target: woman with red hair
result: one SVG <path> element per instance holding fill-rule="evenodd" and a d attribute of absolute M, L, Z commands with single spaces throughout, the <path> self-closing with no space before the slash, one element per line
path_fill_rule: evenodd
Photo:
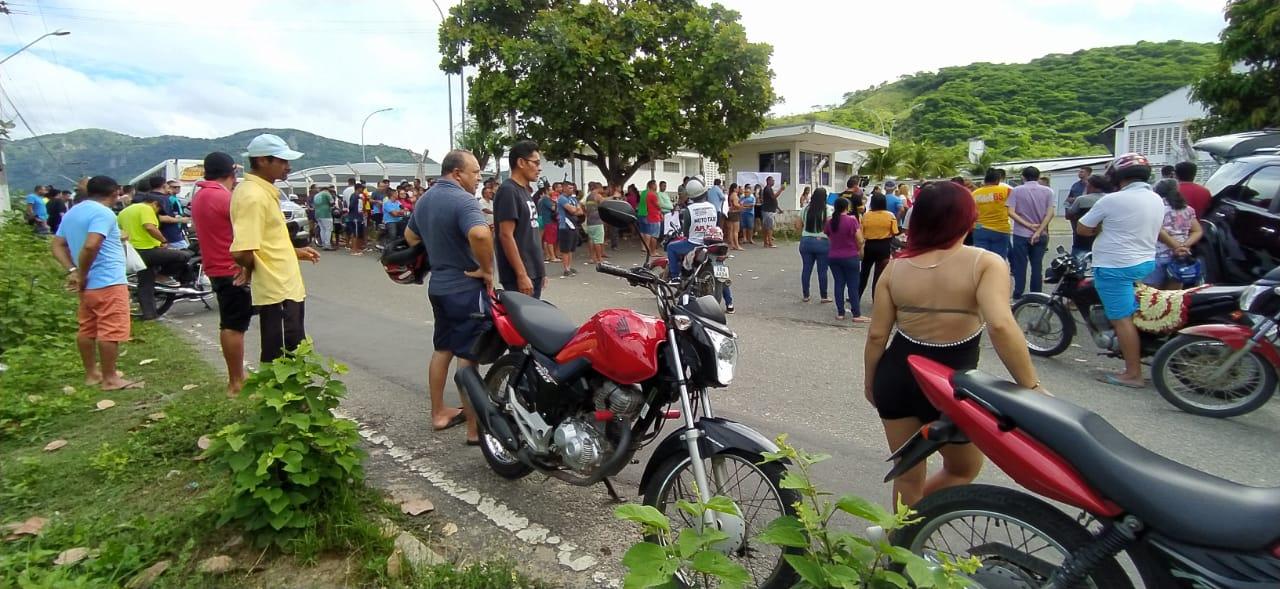
<path fill-rule="evenodd" d="M 944 181 L 926 184 L 915 199 L 906 249 L 889 263 L 876 287 L 871 324 L 865 348 L 865 396 L 879 412 L 890 450 L 896 450 L 921 428 L 941 415 L 924 396 L 907 363 L 908 355 L 920 355 L 958 370 L 974 369 L 978 365 L 980 335 L 986 330 L 995 349 L 1016 383 L 1026 388 L 1043 391 L 1031 361 L 1023 334 L 1008 305 L 1011 286 L 1009 267 L 1002 257 L 962 243 L 977 217 L 976 205 L 971 193 L 959 184 Z M 933 491 L 973 481 L 982 467 L 982 456 L 974 446 L 966 444 L 943 447 L 943 469 L 926 479 L 926 463 L 918 466 L 894 481 L 894 499 L 911 506 Z"/>

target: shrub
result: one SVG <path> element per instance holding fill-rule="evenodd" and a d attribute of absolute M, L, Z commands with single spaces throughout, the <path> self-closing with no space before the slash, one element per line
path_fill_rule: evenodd
<path fill-rule="evenodd" d="M 206 454 L 229 469 L 233 478 L 230 501 L 219 520 L 219 526 L 234 521 L 243 524 L 259 546 L 273 543 L 282 548 L 301 531 L 314 525 L 315 515 L 342 494 L 345 488 L 363 483 L 362 457 L 355 425 L 352 421 L 334 418 L 331 412 L 345 393 L 345 385 L 332 376 L 346 372 L 344 366 L 330 360 L 325 362 L 316 354 L 310 341 L 306 341 L 295 351 L 252 373 L 245 385 L 251 405 L 246 421 L 221 428 Z"/>
<path fill-rule="evenodd" d="M 619 506 L 615 511 L 616 518 L 640 524 L 646 536 L 657 536 L 662 543 L 642 542 L 633 545 L 624 555 L 621 563 L 629 569 L 623 584 L 629 588 L 662 587 L 673 586 L 672 579 L 678 571 L 685 571 L 687 576 L 697 576 L 703 586 L 710 586 L 708 581 L 713 578 L 719 580 L 719 586 L 725 588 L 743 587 L 750 579 L 749 571 L 713 547 L 716 543 L 729 539 L 728 534 L 716 529 L 683 528 L 673 539 L 669 518 L 652 506 L 629 504 Z M 728 497 L 716 496 L 706 503 L 694 503 L 684 500 L 677 500 L 677 507 L 692 516 L 695 521 L 700 521 L 707 510 L 733 515 L 739 514 L 736 505 Z"/>

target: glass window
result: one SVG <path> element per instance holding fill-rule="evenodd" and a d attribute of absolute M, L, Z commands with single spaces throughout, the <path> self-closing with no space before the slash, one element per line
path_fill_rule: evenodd
<path fill-rule="evenodd" d="M 799 184 L 821 185 L 826 186 L 831 184 L 831 172 L 830 163 L 827 156 L 824 154 L 800 151 L 799 176 Z M 824 167 L 818 169 L 814 167 L 820 164 Z M 816 171 L 816 178 L 814 175 Z"/>
<path fill-rule="evenodd" d="M 1245 183 L 1239 199 L 1264 209 L 1269 209 L 1280 190 L 1280 166 L 1268 166 L 1259 170 L 1250 177 Z"/>
<path fill-rule="evenodd" d="M 680 163 L 673 161 L 663 161 L 663 171 L 666 173 L 673 173 L 678 174 L 681 172 Z"/>
<path fill-rule="evenodd" d="M 759 172 L 775 172 L 781 175 L 782 183 L 787 184 L 791 184 L 790 171 L 790 151 L 778 151 L 780 152 L 762 153 L 759 154 Z"/>

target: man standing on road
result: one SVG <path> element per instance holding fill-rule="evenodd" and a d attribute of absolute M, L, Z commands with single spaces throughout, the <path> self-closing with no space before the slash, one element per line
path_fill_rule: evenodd
<path fill-rule="evenodd" d="M 345 232 L 352 255 L 363 255 L 364 243 L 366 235 L 366 221 L 363 208 L 364 188 L 363 183 L 357 183 L 352 186 L 350 195 L 344 197 L 344 205 L 346 212 L 344 234 Z"/>
<path fill-rule="evenodd" d="M 725 197 L 722 187 L 722 179 L 718 178 L 713 181 L 713 185 L 707 190 L 707 202 L 712 205 L 716 209 L 718 217 L 717 225 L 723 229 L 727 220 L 727 215 L 724 201 Z"/>
<path fill-rule="evenodd" d="M 508 153 L 510 177 L 498 188 L 492 204 L 497 240 L 500 246 L 497 252 L 497 268 L 499 281 L 505 290 L 517 291 L 539 299 L 546 284 L 546 273 L 540 246 L 536 207 L 531 198 L 532 186 L 541 175 L 541 156 L 538 144 L 530 139 L 515 142 Z"/>
<path fill-rule="evenodd" d="M 442 176 L 425 195 L 431 205 L 416 207 L 404 235 L 411 246 L 423 242 L 432 267 L 428 287 L 428 294 L 434 318 L 433 351 L 429 367 L 429 387 L 432 428 L 436 431 L 450 428 L 465 420 L 467 424 L 467 445 L 478 445 L 479 439 L 475 416 L 465 393 L 461 394 L 463 409 L 459 411 L 444 406 L 443 393 L 450 365 L 456 356 L 461 367 L 474 365 L 473 345 L 479 334 L 483 301 L 493 282 L 493 236 L 473 195 L 481 171 L 476 158 L 467 150 L 455 150 L 448 153 L 441 163 Z"/>
<path fill-rule="evenodd" d="M 1203 219 L 1208 212 L 1211 203 L 1212 197 L 1207 188 L 1195 182 L 1197 167 L 1195 163 L 1188 161 L 1184 161 L 1175 165 L 1175 174 L 1179 183 L 1179 191 L 1186 201 L 1195 211 L 1197 219 Z"/>
<path fill-rule="evenodd" d="M 126 278 L 124 249 L 119 228 L 112 209 L 119 193 L 119 183 L 104 175 L 89 179 L 85 199 L 67 213 L 52 244 L 52 254 L 67 271 L 68 286 L 79 296 L 77 344 L 84 368 L 86 385 L 99 385 L 105 391 L 142 387 L 142 383 L 126 381 L 116 368 L 120 344 L 130 338 L 131 325 L 129 295 Z"/>
<path fill-rule="evenodd" d="M 333 224 L 333 214 L 334 198 L 329 187 L 325 186 L 320 189 L 313 201 L 314 212 L 319 234 L 320 245 L 326 251 L 332 251 L 336 249 L 332 244 Z"/>
<path fill-rule="evenodd" d="M 180 285 L 173 277 L 182 275 L 191 254 L 189 250 L 168 249 L 165 237 L 160 228 L 159 212 L 165 196 L 154 193 L 140 194 L 130 206 L 121 211 L 117 218 L 119 227 L 148 267 L 137 273 L 137 291 L 142 320 L 153 320 L 158 318 L 155 302 L 155 286 L 157 282 L 173 289 Z"/>
<path fill-rule="evenodd" d="M 1086 193 L 1087 185 L 1087 180 L 1092 173 L 1092 168 L 1088 166 L 1084 166 L 1077 170 L 1077 176 L 1078 180 L 1070 187 L 1065 203 L 1065 208 L 1070 208 L 1078 197 Z"/>
<path fill-rule="evenodd" d="M 300 260 L 319 262 L 319 253 L 310 247 L 294 248 L 279 202 L 279 189 L 273 184 L 288 177 L 291 161 L 302 157 L 302 153 L 292 150 L 282 138 L 271 134 L 262 134 L 251 140 L 244 155 L 248 158 L 250 169 L 245 178 L 234 190 L 231 201 L 230 214 L 234 235 L 230 248 L 232 257 L 243 270 L 241 283 L 252 283 L 251 300 L 258 313 L 261 339 L 260 363 L 265 366 L 288 351 L 292 351 L 305 339 L 304 314 L 305 288 L 299 265 Z"/>
<path fill-rule="evenodd" d="M 28 194 L 25 200 L 26 209 L 25 213 L 29 223 L 33 225 L 34 230 L 37 235 L 49 235 L 47 206 L 45 200 L 45 196 L 48 192 L 48 188 L 44 186 L 36 186 L 32 193 Z"/>
<path fill-rule="evenodd" d="M 1009 211 L 1007 205 L 1011 189 L 1001 184 L 999 175 L 994 168 L 987 168 L 984 178 L 984 185 L 976 189 L 972 193 L 977 206 L 978 216 L 973 233 L 973 242 L 975 246 L 995 253 L 1007 261 L 1009 257 L 1011 227 Z"/>
<path fill-rule="evenodd" d="M 1053 191 L 1039 182 L 1040 172 L 1034 165 L 1022 169 L 1023 184 L 1012 189 L 1007 204 L 1008 213 L 1013 222 L 1012 248 L 1010 261 L 1014 277 L 1014 300 L 1022 297 L 1027 281 L 1027 271 L 1030 266 L 1032 292 L 1039 292 L 1043 286 L 1043 260 L 1048 244 L 1048 226 L 1054 215 L 1055 207 Z"/>
<path fill-rule="evenodd" d="M 1134 285 L 1154 270 L 1158 238 L 1163 223 L 1165 206 L 1162 198 L 1151 189 L 1149 182 L 1151 170 L 1148 160 L 1138 153 L 1127 153 L 1116 158 L 1107 168 L 1106 175 L 1119 190 L 1100 198 L 1078 222 L 1077 233 L 1083 236 L 1097 236 L 1093 249 L 1093 263 L 1096 289 L 1107 317 L 1114 327 L 1125 363 L 1125 371 L 1119 374 L 1104 373 L 1097 378 L 1103 383 L 1141 389 L 1145 383 L 1141 369 L 1141 351 L 1139 335 L 1131 317 L 1138 310 Z"/>
<path fill-rule="evenodd" d="M 190 246 L 183 227 L 191 221 L 184 210 L 178 197 L 182 185 L 174 180 L 167 180 L 157 193 L 165 195 L 161 202 L 161 209 L 159 219 L 161 223 L 160 227 L 168 243 L 167 248 L 185 250 Z"/>
<path fill-rule="evenodd" d="M 233 259 L 230 248 L 234 238 L 231 215 L 232 190 L 236 183 L 234 159 L 229 154 L 214 151 L 204 158 L 204 181 L 197 182 L 190 209 L 201 251 L 205 274 L 210 278 L 218 304 L 220 345 L 228 373 L 227 395 L 234 397 L 239 393 L 246 378 L 244 366 L 244 334 L 248 330 L 253 312 L 253 304 L 244 269 L 240 268 Z"/>
<path fill-rule="evenodd" d="M 556 201 L 558 224 L 557 240 L 563 267 L 563 272 L 561 278 L 567 278 L 579 274 L 573 266 L 573 254 L 579 244 L 578 224 L 578 217 L 584 213 L 574 195 L 577 187 L 571 183 L 565 183 L 563 192 Z"/>
<path fill-rule="evenodd" d="M 774 189 L 774 176 L 768 176 L 762 194 L 762 203 L 761 205 L 763 214 L 764 244 L 765 248 L 774 248 L 778 247 L 774 244 L 773 233 L 777 216 L 779 212 L 778 189 Z"/>

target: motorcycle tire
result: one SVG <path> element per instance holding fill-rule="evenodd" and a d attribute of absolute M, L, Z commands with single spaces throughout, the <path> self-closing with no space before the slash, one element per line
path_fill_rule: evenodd
<path fill-rule="evenodd" d="M 1004 550 L 1018 551 L 1020 547 L 1004 545 L 991 549 L 989 543 L 997 543 L 1006 537 L 1013 543 L 1021 542 L 1028 547 L 1030 540 L 1010 529 L 1009 523 L 1015 523 L 1026 531 L 1031 531 L 1058 545 L 1053 547 L 1046 542 L 1029 561 L 1043 560 L 1045 548 L 1057 548 L 1063 560 L 1047 564 L 1059 566 L 1069 554 L 1094 541 L 1093 535 L 1086 528 L 1064 513 L 1041 499 L 1012 489 L 989 485 L 971 484 L 943 489 L 927 496 L 914 506 L 919 522 L 893 533 L 891 542 L 922 556 L 925 550 L 926 533 L 945 530 L 947 526 L 968 530 L 969 522 L 956 523 L 957 519 L 967 517 L 987 518 L 986 528 L 974 521 L 974 529 L 992 530 L 993 540 L 972 538 L 968 540 L 989 549 L 988 555 L 977 555 L 985 567 L 972 577 L 978 582 L 985 571 L 990 574 L 1002 571 L 1034 580 L 1035 588 L 1044 585 L 1052 571 L 1031 571 L 1018 566 L 1005 556 Z M 1132 581 L 1114 557 L 1107 559 L 1094 568 L 1085 582 L 1076 586 L 1097 589 L 1133 589 Z M 952 554 L 956 558 L 967 558 L 970 554 Z"/>
<path fill-rule="evenodd" d="M 1211 371 L 1234 350 L 1216 339 L 1189 335 L 1179 335 L 1162 346 L 1156 354 L 1151 367 L 1152 381 L 1159 394 L 1169 403 L 1188 413 L 1207 417 L 1226 418 L 1247 414 L 1259 408 L 1270 400 L 1277 386 L 1277 374 L 1271 363 L 1255 351 L 1239 360 L 1236 369 L 1256 371 L 1258 381 L 1245 395 L 1235 398 L 1238 388 L 1214 387 L 1221 383 L 1197 382 L 1194 371 Z M 1191 371 L 1183 372 L 1179 367 L 1188 362 L 1195 362 L 1195 348 L 1214 348 L 1218 352 L 1197 363 Z M 1202 392 L 1202 396 L 1213 397 L 1223 400 L 1224 404 L 1208 404 L 1198 401 L 1192 396 L 1197 390 Z M 1238 376 L 1236 370 L 1232 370 L 1232 376 Z"/>
<path fill-rule="evenodd" d="M 155 295 L 156 309 L 156 318 L 161 317 L 171 308 L 176 300 L 176 295 L 169 293 L 158 293 Z M 141 317 L 142 314 L 136 291 L 131 291 L 130 311 L 132 317 Z"/>
<path fill-rule="evenodd" d="M 724 301 L 724 291 L 725 287 L 723 283 L 719 282 L 718 280 L 712 279 L 714 284 L 712 287 L 712 293 L 717 302 L 723 305 Z"/>
<path fill-rule="evenodd" d="M 1051 322 L 1055 320 L 1061 325 L 1058 339 L 1048 340 L 1046 345 L 1037 345 L 1028 337 L 1028 352 L 1034 356 L 1049 357 L 1059 355 L 1069 347 L 1074 337 L 1075 325 L 1067 310 L 1058 304 L 1049 304 L 1049 314 L 1045 320 Z M 1044 301 L 1023 298 L 1013 305 L 1012 312 L 1015 319 L 1025 334 L 1029 332 L 1024 322 L 1029 323 L 1035 320 L 1032 314 L 1041 312 L 1045 305 Z M 1026 317 L 1019 317 L 1021 312 Z"/>
<path fill-rule="evenodd" d="M 678 484 L 678 475 L 692 464 L 687 454 L 678 454 L 666 460 L 656 471 L 642 490 L 643 504 L 650 506 L 667 515 L 675 525 L 678 519 L 692 517 L 676 508 L 676 498 L 668 496 L 674 484 Z M 780 515 L 796 515 L 795 504 L 800 501 L 800 495 L 793 490 L 781 488 L 781 480 L 785 472 L 784 466 L 775 462 L 760 464 L 764 458 L 760 454 L 739 450 L 728 450 L 713 457 L 705 457 L 710 470 L 710 459 L 717 457 L 735 460 L 740 464 L 753 468 L 768 481 L 770 488 L 778 498 Z M 796 573 L 784 560 L 783 555 L 803 553 L 800 549 L 776 547 L 762 544 L 761 549 L 775 549 L 779 552 L 777 560 L 768 577 L 758 584 L 746 586 L 762 589 L 780 589 L 793 587 L 798 580 Z M 761 521 L 756 529 L 749 529 L 745 540 L 751 541 L 770 521 Z M 661 545 L 665 540 L 656 536 L 646 536 L 645 541 Z M 677 576 L 675 580 L 678 587 L 692 586 Z M 716 489 L 711 495 L 729 495 L 724 490 Z M 687 489 L 692 490 L 692 483 Z M 731 497 L 736 502 L 739 498 Z"/>
<path fill-rule="evenodd" d="M 533 472 L 533 468 L 522 462 L 502 445 L 500 441 L 486 430 L 481 422 L 479 429 L 481 450 L 486 462 L 495 473 L 504 478 L 514 480 L 522 478 Z M 499 358 L 490 368 L 483 380 L 493 403 L 501 405 L 507 402 L 498 391 L 499 387 L 518 374 L 521 358 L 519 354 L 509 353 Z"/>

